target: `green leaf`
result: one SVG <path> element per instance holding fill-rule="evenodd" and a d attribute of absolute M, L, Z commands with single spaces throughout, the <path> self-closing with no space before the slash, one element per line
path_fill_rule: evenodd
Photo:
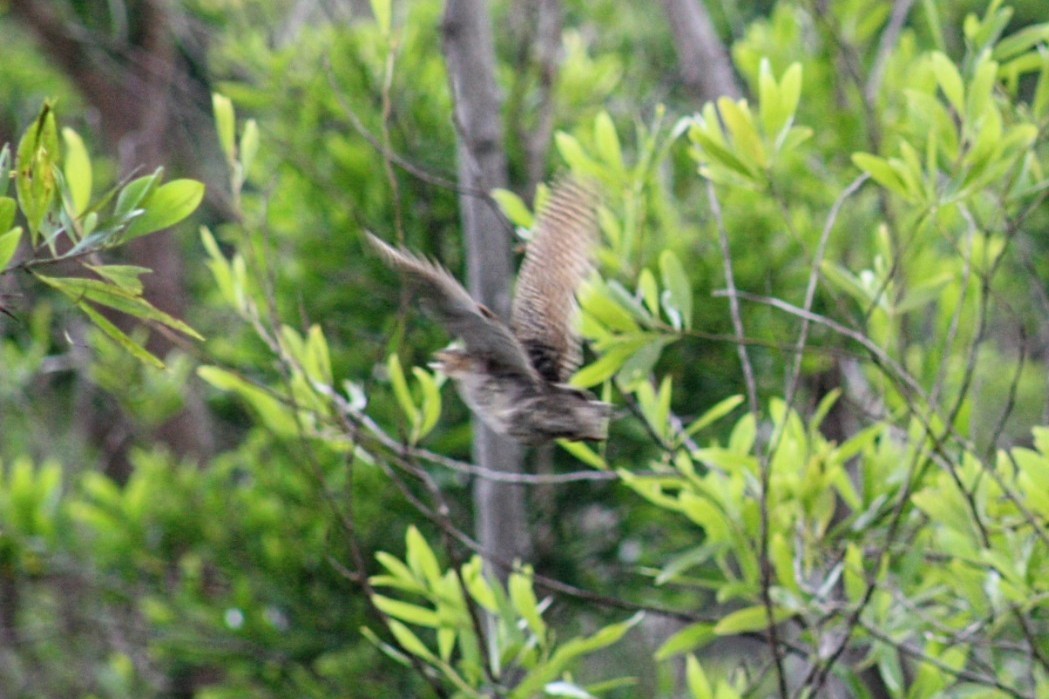
<path fill-rule="evenodd" d="M 82 214 L 87 208 L 90 202 L 92 187 L 92 173 L 89 155 L 82 139 L 74 130 L 67 127 L 62 129 L 62 134 L 66 149 L 63 172 L 72 197 L 72 208 L 71 213 L 74 217 Z"/>
<path fill-rule="evenodd" d="M 220 390 L 235 392 L 250 406 L 254 409 L 267 427 L 279 436 L 294 436 L 299 434 L 299 426 L 289 408 L 273 394 L 235 374 L 215 366 L 202 366 L 197 369 L 197 374 L 201 379 Z"/>
<path fill-rule="evenodd" d="M 406 652 L 432 662 L 437 660 L 433 654 L 417 636 L 405 625 L 394 619 L 390 619 L 388 622 L 389 629 L 402 649 Z"/>
<path fill-rule="evenodd" d="M 603 169 L 589 157 L 585 153 L 579 143 L 575 138 L 564 132 L 558 131 L 555 135 L 555 143 L 560 154 L 571 170 L 575 173 L 599 177 Z"/>
<path fill-rule="evenodd" d="M 721 619 L 714 627 L 714 633 L 720 636 L 731 635 L 767 629 L 770 625 L 765 605 L 756 605 L 732 612 Z M 772 624 L 778 624 L 795 615 L 792 610 L 777 607 L 773 607 Z"/>
<path fill-rule="evenodd" d="M 103 305 L 144 320 L 158 322 L 197 340 L 205 339 L 191 327 L 183 322 L 156 308 L 139 295 L 112 284 L 96 280 L 76 277 L 56 278 L 43 275 L 34 272 L 34 276 L 46 284 L 60 291 L 75 302 L 79 303 L 85 299 Z"/>
<path fill-rule="evenodd" d="M 499 204 L 500 208 L 509 221 L 516 226 L 523 228 L 530 229 L 534 227 L 534 216 L 520 197 L 512 191 L 504 189 L 494 189 L 490 192 L 492 197 Z"/>
<path fill-rule="evenodd" d="M 598 454 L 586 444 L 581 442 L 572 442 L 562 439 L 558 439 L 557 444 L 577 459 L 590 467 L 600 470 L 608 470 L 608 465 L 604 458 Z"/>
<path fill-rule="evenodd" d="M 708 623 L 694 623 L 675 633 L 665 641 L 655 653 L 654 658 L 658 661 L 663 661 L 681 653 L 690 652 L 702 648 L 717 637 L 713 630 L 713 625 Z"/>
<path fill-rule="evenodd" d="M 437 382 L 433 375 L 419 367 L 413 367 L 412 371 L 422 390 L 421 415 L 417 429 L 413 431 L 412 439 L 413 443 L 418 441 L 430 433 L 437 423 L 441 413 L 441 403 L 440 390 Z"/>
<path fill-rule="evenodd" d="M 6 268 L 16 252 L 21 237 L 22 231 L 21 227 L 16 227 L 0 234 L 0 270 Z M 13 201 L 7 198 L 0 200 L 0 204 L 5 201 Z"/>
<path fill-rule="evenodd" d="M 431 588 L 437 585 L 442 577 L 440 567 L 433 551 L 422 535 L 415 526 L 410 526 L 406 534 L 406 557 L 409 566 L 418 579 L 426 582 Z"/>
<path fill-rule="evenodd" d="M 868 173 L 874 180 L 886 188 L 908 198 L 912 198 L 914 194 L 898 173 L 889 163 L 886 159 L 868 153 L 858 152 L 852 154 L 851 159 L 854 165 L 861 170 Z"/>
<path fill-rule="evenodd" d="M 722 400 L 699 417 L 686 428 L 685 434 L 691 436 L 723 417 L 732 411 L 743 402 L 744 398 L 740 395 L 736 395 Z"/>
<path fill-rule="evenodd" d="M 188 179 L 179 179 L 165 184 L 155 190 L 141 205 L 145 210 L 143 215 L 134 219 L 124 234 L 124 240 L 130 240 L 163 229 L 168 228 L 184 219 L 196 210 L 203 198 L 205 188 L 201 182 Z"/>
<path fill-rule="evenodd" d="M 232 164 L 235 160 L 235 112 L 230 99 L 218 93 L 212 93 L 212 100 L 213 112 L 220 144 L 228 162 Z"/>
<path fill-rule="evenodd" d="M 594 128 L 595 145 L 604 162 L 617 173 L 624 172 L 624 164 L 619 139 L 613 122 L 607 111 L 601 111 L 595 119 Z"/>
<path fill-rule="evenodd" d="M 245 122 L 241 136 L 240 143 L 240 157 L 242 177 L 246 178 L 252 166 L 258 150 L 259 140 L 259 133 L 257 123 L 254 119 L 250 119 Z"/>
<path fill-rule="evenodd" d="M 383 36 L 389 36 L 391 28 L 391 0 L 370 0 L 372 12 L 380 31 Z"/>
<path fill-rule="evenodd" d="M 664 289 L 662 300 L 663 306 L 674 327 L 679 330 L 683 327 L 687 329 L 691 328 L 692 306 L 692 294 L 689 280 L 680 261 L 672 251 L 664 250 L 660 256 L 659 263 Z"/>
<path fill-rule="evenodd" d="M 546 625 L 539 612 L 537 599 L 534 594 L 530 575 L 516 572 L 510 575 L 507 584 L 511 602 L 514 608 L 532 631 L 540 639 L 545 638 L 546 630 Z"/>
<path fill-rule="evenodd" d="M 411 396 L 398 355 L 394 353 L 389 356 L 386 367 L 388 376 L 392 386 L 396 400 L 402 411 L 408 419 L 409 423 L 414 424 L 419 421 L 419 412 Z"/>
<path fill-rule="evenodd" d="M 371 599 L 376 608 L 388 615 L 402 621 L 425 627 L 435 628 L 439 626 L 438 614 L 434 611 L 420 606 L 408 603 L 378 594 L 374 594 Z"/>
<path fill-rule="evenodd" d="M 645 304 L 650 313 L 654 316 L 659 315 L 659 295 L 657 283 L 653 274 L 648 268 L 643 268 L 639 274 L 638 281 L 638 291 Z"/>
<path fill-rule="evenodd" d="M 17 152 L 17 168 L 16 191 L 19 204 L 25 216 L 34 246 L 42 224 L 57 189 L 55 174 L 60 157 L 56 121 L 50 103 L 45 103 L 38 118 L 26 131 L 20 141 Z"/>
<path fill-rule="evenodd" d="M 954 64 L 944 53 L 937 51 L 931 55 L 932 68 L 938 84 L 957 114 L 962 115 L 966 114 L 965 103 L 965 90 L 961 76 Z"/>
<path fill-rule="evenodd" d="M 719 112 L 732 138 L 732 142 L 748 164 L 753 163 L 759 170 L 768 167 L 768 157 L 748 107 L 745 100 L 736 101 L 727 97 L 722 97 L 717 100 Z"/>
<path fill-rule="evenodd" d="M 150 194 L 163 173 L 163 168 L 159 167 L 151 174 L 134 179 L 121 189 L 114 207 L 114 216 L 121 219 L 126 219 L 137 209 Z"/>
<path fill-rule="evenodd" d="M 687 659 L 686 664 L 686 679 L 692 699 L 715 699 L 713 690 L 708 679 L 699 662 L 695 657 L 690 655 Z"/>
<path fill-rule="evenodd" d="M 162 361 L 129 337 L 107 319 L 86 303 L 81 302 L 77 305 L 91 321 L 98 328 L 131 355 L 143 363 L 164 370 L 165 366 Z"/>
<path fill-rule="evenodd" d="M 145 267 L 130 265 L 108 265 L 98 266 L 86 263 L 86 267 L 105 279 L 116 284 L 119 288 L 139 296 L 143 291 L 143 286 L 139 278 L 142 274 L 151 274 L 152 270 Z"/>

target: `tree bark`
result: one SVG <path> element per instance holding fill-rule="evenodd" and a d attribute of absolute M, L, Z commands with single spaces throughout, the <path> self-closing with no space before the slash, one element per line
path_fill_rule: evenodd
<path fill-rule="evenodd" d="M 702 0 L 663 0 L 663 6 L 672 32 L 677 53 L 683 82 L 693 95 L 700 101 L 710 101 L 722 96 L 738 99 L 743 94 L 733 72 L 729 52 L 719 38 Z"/>
<path fill-rule="evenodd" d="M 461 187 L 460 208 L 467 249 L 468 284 L 473 297 L 505 319 L 509 316 L 512 267 L 510 230 L 491 201 L 471 193 L 507 186 L 508 179 L 501 118 L 501 98 L 495 77 L 495 55 L 486 0 L 447 0 L 443 22 L 444 47 L 453 99 L 458 137 L 458 173 Z M 475 530 L 486 555 L 502 561 L 530 558 L 531 549 L 525 510 L 525 489 L 521 486 L 478 479 L 474 487 Z M 521 472 L 524 450 L 514 442 L 491 431 L 475 417 L 474 459 L 480 466 L 506 472 Z M 493 565 L 494 572 L 504 580 L 508 570 Z"/>

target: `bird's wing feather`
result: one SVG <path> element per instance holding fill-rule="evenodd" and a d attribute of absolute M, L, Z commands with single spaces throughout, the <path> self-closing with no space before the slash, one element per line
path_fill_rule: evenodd
<path fill-rule="evenodd" d="M 573 179 L 567 178 L 556 183 L 547 203 L 539 213 L 533 236 L 527 247 L 524 261 L 521 266 L 511 316 L 511 325 L 517 337 L 524 346 L 534 367 L 547 381 L 566 382 L 579 366 L 581 359 L 580 339 L 576 327 L 577 306 L 575 295 L 577 288 L 593 268 L 593 250 L 597 236 L 596 210 L 597 196 L 592 189 Z"/>
<path fill-rule="evenodd" d="M 387 265 L 401 273 L 419 294 L 420 300 L 430 313 L 453 335 L 463 340 L 469 353 L 481 356 L 498 365 L 501 370 L 517 373 L 535 381 L 538 377 L 523 347 L 507 326 L 485 307 L 477 303 L 454 277 L 440 265 L 415 255 L 403 249 L 393 247 L 369 232 L 366 237 Z"/>

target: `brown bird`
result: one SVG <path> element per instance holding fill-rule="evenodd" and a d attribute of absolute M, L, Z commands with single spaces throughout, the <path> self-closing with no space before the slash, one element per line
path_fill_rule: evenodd
<path fill-rule="evenodd" d="M 440 265 L 388 244 L 368 232 L 368 239 L 389 266 L 401 272 L 439 322 L 465 345 L 460 349 L 452 348 L 436 352 L 436 367 L 454 380 L 464 401 L 492 430 L 532 445 L 555 439 L 604 441 L 612 406 L 566 383 L 581 362 L 580 340 L 575 327 L 577 312 L 575 290 L 593 267 L 592 253 L 596 238 L 596 197 L 592 190 L 568 178 L 557 183 L 538 217 L 519 275 L 509 326 L 471 297 L 459 282 Z"/>

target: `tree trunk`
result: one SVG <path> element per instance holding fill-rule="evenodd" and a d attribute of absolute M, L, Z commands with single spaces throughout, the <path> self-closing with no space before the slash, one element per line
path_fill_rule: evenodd
<path fill-rule="evenodd" d="M 490 199 L 473 193 L 507 186 L 508 178 L 501 120 L 501 99 L 495 77 L 495 55 L 486 0 L 448 0 L 443 21 L 444 47 L 452 92 L 458 136 L 458 171 L 461 188 L 460 209 L 466 242 L 469 289 L 476 299 L 505 319 L 509 315 L 512 266 L 510 230 Z M 486 554 L 500 561 L 529 558 L 531 549 L 525 512 L 524 487 L 478 479 L 474 488 L 475 529 Z M 523 451 L 519 445 L 492 432 L 475 417 L 474 459 L 480 466 L 506 472 L 522 471 Z M 505 580 L 508 570 L 493 566 L 497 575 Z"/>
<path fill-rule="evenodd" d="M 736 81 L 728 51 L 719 38 L 702 0 L 663 0 L 663 6 L 672 32 L 679 61 L 681 76 L 686 86 L 697 99 L 705 102 L 724 96 L 739 98 L 742 92 Z"/>

